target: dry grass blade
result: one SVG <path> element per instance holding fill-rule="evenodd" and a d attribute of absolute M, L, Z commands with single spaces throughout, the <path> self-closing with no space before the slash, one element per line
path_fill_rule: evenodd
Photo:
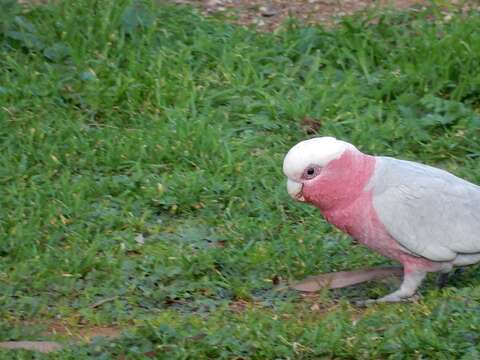
<path fill-rule="evenodd" d="M 114 296 L 112 297 L 103 299 L 96 302 L 89 307 L 93 308 L 97 308 L 101 306 L 106 303 L 111 302 L 117 299 L 118 297 L 119 296 Z"/>

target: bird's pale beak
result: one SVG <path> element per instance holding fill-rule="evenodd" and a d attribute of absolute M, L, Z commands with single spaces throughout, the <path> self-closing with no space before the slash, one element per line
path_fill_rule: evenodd
<path fill-rule="evenodd" d="M 305 199 L 302 192 L 303 188 L 303 184 L 288 179 L 287 182 L 287 190 L 290 196 L 294 199 L 298 201 L 304 202 L 306 200 Z"/>

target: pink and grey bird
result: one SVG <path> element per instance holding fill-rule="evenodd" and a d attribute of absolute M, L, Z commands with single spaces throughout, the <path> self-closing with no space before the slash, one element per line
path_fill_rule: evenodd
<path fill-rule="evenodd" d="M 398 290 L 379 299 L 366 302 L 397 302 L 412 297 L 428 272 L 448 273 L 453 267 L 473 264 L 480 261 L 480 187 L 443 170 L 418 163 L 387 157 L 366 155 L 349 143 L 330 137 L 321 137 L 300 142 L 289 151 L 284 159 L 283 170 L 288 179 L 287 184 L 288 193 L 296 200 L 309 203 L 319 208 L 326 220 L 363 244 L 385 256 L 400 262 L 403 266 L 403 282 Z"/>

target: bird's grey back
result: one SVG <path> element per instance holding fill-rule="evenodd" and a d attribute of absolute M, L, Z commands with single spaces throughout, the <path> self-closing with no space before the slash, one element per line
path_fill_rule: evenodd
<path fill-rule="evenodd" d="M 437 261 L 446 261 L 453 260 L 458 253 L 480 253 L 480 187 L 455 176 L 450 173 L 440 169 L 418 163 L 386 157 L 376 157 L 376 164 L 375 173 L 368 186 L 373 192 L 373 204 L 381 221 L 391 236 L 407 249 L 415 254 Z"/>

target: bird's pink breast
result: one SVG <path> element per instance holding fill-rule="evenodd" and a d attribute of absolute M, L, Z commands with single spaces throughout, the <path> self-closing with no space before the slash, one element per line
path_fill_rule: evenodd
<path fill-rule="evenodd" d="M 319 208 L 327 221 L 350 235 L 363 244 L 385 256 L 399 261 L 407 268 L 413 264 L 415 268 L 422 267 L 430 270 L 435 264 L 427 259 L 411 255 L 403 249 L 396 240 L 391 237 L 379 218 L 373 204 L 373 191 L 366 188 L 375 172 L 376 157 L 365 155 L 360 152 L 347 151 L 338 159 L 333 161 L 324 169 L 325 175 L 312 187 L 304 190 L 305 199 Z"/>
<path fill-rule="evenodd" d="M 397 260 L 402 262 L 403 258 L 404 252 L 400 250 L 398 243 L 391 237 L 379 219 L 373 206 L 372 195 L 371 191 L 366 191 L 352 203 L 342 208 L 338 209 L 333 208 L 322 213 L 329 222 L 350 235 L 358 241 L 383 255 Z"/>

